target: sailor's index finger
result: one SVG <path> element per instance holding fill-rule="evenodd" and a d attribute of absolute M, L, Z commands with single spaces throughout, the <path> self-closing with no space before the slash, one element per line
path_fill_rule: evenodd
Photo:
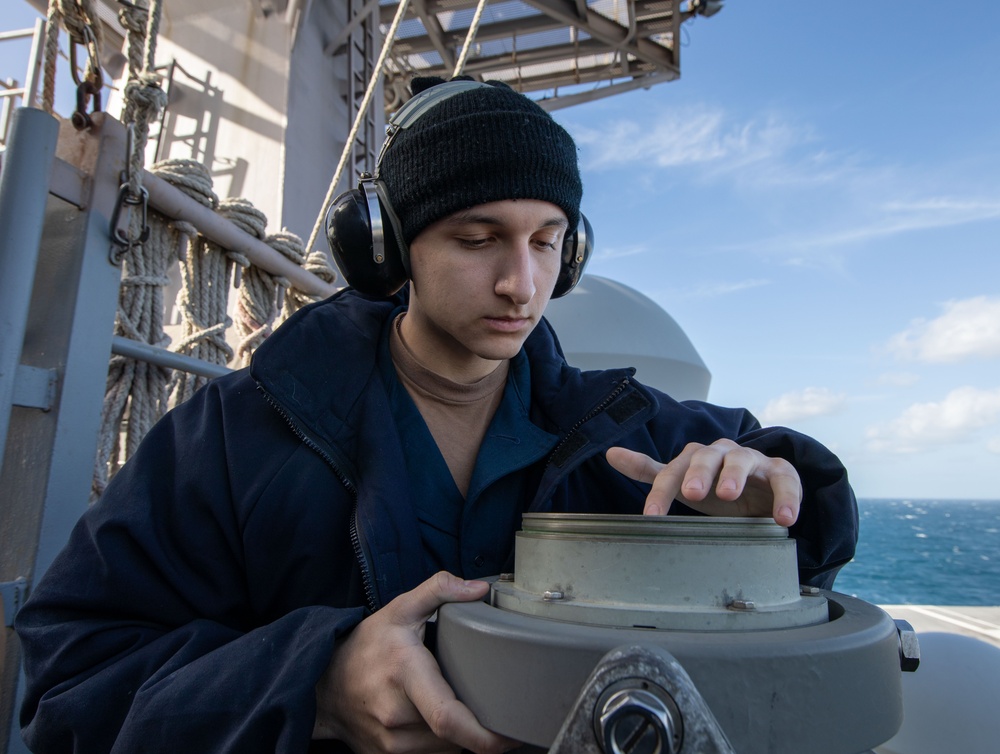
<path fill-rule="evenodd" d="M 676 464 L 672 470 L 669 464 L 663 464 L 647 455 L 621 447 L 614 447 L 607 450 L 606 457 L 610 465 L 618 471 L 632 479 L 652 485 L 644 506 L 644 515 L 666 515 L 673 501 L 677 497 L 683 477 L 684 469 L 683 465 Z"/>
<path fill-rule="evenodd" d="M 634 480 L 650 484 L 654 482 L 657 475 L 664 465 L 647 455 L 622 447 L 611 447 L 606 453 L 606 457 L 610 465 L 618 471 Z"/>

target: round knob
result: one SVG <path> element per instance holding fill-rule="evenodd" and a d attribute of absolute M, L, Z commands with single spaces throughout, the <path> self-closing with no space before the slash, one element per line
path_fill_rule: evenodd
<path fill-rule="evenodd" d="M 626 688 L 613 693 L 606 701 L 599 713 L 598 725 L 605 754 L 676 754 L 675 736 L 676 726 L 673 711 L 661 698 L 647 690 L 636 688 Z"/>

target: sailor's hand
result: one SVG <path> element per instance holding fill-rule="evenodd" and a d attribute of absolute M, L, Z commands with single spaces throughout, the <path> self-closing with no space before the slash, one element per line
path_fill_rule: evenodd
<path fill-rule="evenodd" d="M 480 754 L 498 754 L 518 744 L 484 729 L 465 705 L 458 701 L 442 675 L 432 653 L 422 644 L 426 622 L 443 603 L 481 600 L 489 588 L 485 581 L 465 581 L 442 571 L 413 590 L 402 595 L 360 623 L 334 650 L 330 664 L 316 687 L 317 715 L 312 738 L 332 738 L 347 743 L 356 754 L 383 752 L 457 752 L 464 748 Z"/>
<path fill-rule="evenodd" d="M 644 506 L 644 515 L 665 515 L 675 499 L 703 513 L 718 516 L 772 517 L 780 526 L 791 526 L 797 519 L 802 498 L 802 487 L 798 473 L 792 465 L 783 459 L 769 457 L 727 439 L 721 439 L 709 445 L 690 442 L 678 456 L 665 465 L 641 453 L 619 447 L 608 449 L 606 457 L 612 467 L 631 478 L 652 485 Z"/>

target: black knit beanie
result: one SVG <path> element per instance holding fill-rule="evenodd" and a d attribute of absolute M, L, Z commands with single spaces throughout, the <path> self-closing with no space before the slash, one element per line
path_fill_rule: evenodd
<path fill-rule="evenodd" d="M 550 202 L 565 211 L 571 232 L 579 223 L 582 188 L 575 144 L 569 134 L 541 107 L 501 82 L 486 82 L 491 85 L 474 88 L 441 101 L 397 135 L 383 156 L 379 172 L 407 245 L 427 226 L 457 211 L 488 202 L 515 199 L 534 199 Z M 424 79 L 411 84 L 414 94 L 442 80 Z"/>

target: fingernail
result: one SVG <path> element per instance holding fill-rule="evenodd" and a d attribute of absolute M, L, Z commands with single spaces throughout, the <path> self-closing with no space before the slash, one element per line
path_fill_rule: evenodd
<path fill-rule="evenodd" d="M 662 508 L 657 504 L 653 504 L 646 507 L 645 515 L 663 515 Z"/>
<path fill-rule="evenodd" d="M 778 513 L 778 517 L 783 519 L 790 520 L 793 515 L 792 510 L 788 506 L 779 508 Z"/>
<path fill-rule="evenodd" d="M 728 480 L 728 479 L 721 482 L 719 486 L 720 491 L 734 491 L 736 488 L 736 482 L 733 480 Z"/>
<path fill-rule="evenodd" d="M 688 481 L 685 485 L 686 489 L 693 491 L 700 492 L 704 489 L 701 480 L 696 479 Z"/>

